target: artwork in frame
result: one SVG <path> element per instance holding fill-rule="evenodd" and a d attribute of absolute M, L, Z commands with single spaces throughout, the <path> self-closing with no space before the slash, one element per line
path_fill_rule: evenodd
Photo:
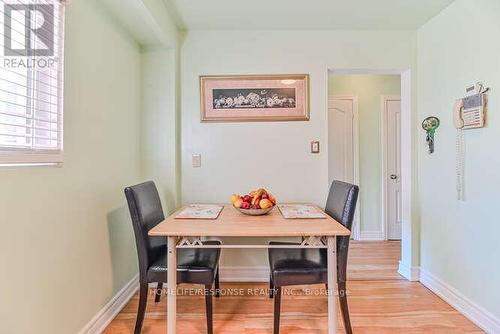
<path fill-rule="evenodd" d="M 239 75 L 217 76 L 200 76 L 201 122 L 250 121 L 304 121 L 309 120 L 309 75 L 305 74 L 298 75 Z"/>

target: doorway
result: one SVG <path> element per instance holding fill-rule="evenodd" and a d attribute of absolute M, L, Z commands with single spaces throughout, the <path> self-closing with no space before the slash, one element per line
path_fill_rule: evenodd
<path fill-rule="evenodd" d="M 360 198 L 357 207 L 358 214 L 353 225 L 353 237 L 357 240 L 388 240 L 390 231 L 390 239 L 401 239 L 401 230 L 394 232 L 400 224 L 397 223 L 400 211 L 400 192 L 397 187 L 399 180 L 387 179 L 385 169 L 390 169 L 392 174 L 400 175 L 400 153 L 400 128 L 398 124 L 400 120 L 400 77 L 396 75 L 330 75 L 330 93 L 328 107 L 328 161 L 329 181 L 339 180 L 360 185 Z"/>
<path fill-rule="evenodd" d="M 381 105 L 382 119 L 381 124 L 382 134 L 382 221 L 386 240 L 401 240 L 402 228 L 401 209 L 401 108 L 401 99 L 399 95 L 383 95 L 381 98 Z"/>
<path fill-rule="evenodd" d="M 411 218 L 410 214 L 411 146 L 410 132 L 404 132 L 411 127 L 410 106 L 411 84 L 410 71 L 330 70 L 329 75 L 328 118 L 329 139 L 328 144 L 329 181 L 339 179 L 360 185 L 360 200 L 356 217 L 352 232 L 354 239 L 360 241 L 353 244 L 357 247 L 366 241 L 373 244 L 364 244 L 360 249 L 374 248 L 378 243 L 392 243 L 391 249 L 398 249 L 390 264 L 390 269 L 394 274 L 398 272 L 408 279 L 413 279 L 406 263 L 411 263 Z M 350 153 L 345 150 L 351 148 Z M 394 242 L 386 240 L 398 240 Z"/>
<path fill-rule="evenodd" d="M 358 101 L 356 96 L 350 95 L 334 95 L 329 98 L 328 109 L 328 131 L 329 135 L 328 144 L 328 163 L 329 185 L 335 180 L 339 180 L 354 184 L 359 184 L 358 127 Z M 352 237 L 355 241 L 360 239 L 360 209 L 358 204 L 355 214 L 352 230 Z M 359 198 L 357 203 L 361 202 L 361 198 Z"/>

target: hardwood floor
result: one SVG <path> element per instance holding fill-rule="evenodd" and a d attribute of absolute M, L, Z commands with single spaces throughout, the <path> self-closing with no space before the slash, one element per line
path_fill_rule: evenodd
<path fill-rule="evenodd" d="M 399 280 L 404 278 L 397 273 L 398 269 L 401 250 L 401 241 L 351 241 L 349 249 L 348 270 L 348 280 Z"/>
<path fill-rule="evenodd" d="M 350 251 L 348 282 L 350 314 L 354 333 L 483 333 L 480 329 L 418 282 L 408 282 L 397 274 L 400 246 L 399 242 L 353 242 Z M 227 293 L 218 299 L 214 298 L 214 334 L 272 334 L 273 303 L 267 296 L 267 283 L 222 283 L 221 288 Z M 281 334 L 326 334 L 326 323 L 327 302 L 325 296 L 321 295 L 322 286 L 305 287 L 288 288 L 282 299 L 281 324 Z M 204 299 L 201 295 L 195 296 L 196 286 L 182 285 L 188 295 L 178 297 L 178 317 L 177 332 L 181 334 L 199 334 L 206 333 Z M 166 333 L 166 298 L 162 297 L 161 303 L 155 304 L 153 298 L 149 298 L 143 333 Z M 118 334 L 133 333 L 139 296 L 135 295 L 104 332 L 110 334 Z M 337 326 L 339 334 L 344 332 L 339 313 Z"/>

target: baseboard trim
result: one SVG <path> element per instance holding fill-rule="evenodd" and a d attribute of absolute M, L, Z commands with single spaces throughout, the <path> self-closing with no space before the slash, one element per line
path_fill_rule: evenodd
<path fill-rule="evenodd" d="M 399 261 L 398 273 L 410 281 L 419 281 L 420 277 L 420 268 L 418 267 L 411 267 L 401 261 Z"/>
<path fill-rule="evenodd" d="M 420 271 L 420 282 L 429 289 L 478 326 L 488 333 L 500 333 L 500 319 L 496 317 L 488 311 L 473 302 L 457 290 L 429 272 L 421 268 Z"/>
<path fill-rule="evenodd" d="M 139 286 L 139 274 L 136 274 L 100 311 L 99 311 L 79 333 L 80 334 L 93 334 L 102 333 L 109 324 L 118 314 L 137 291 Z"/>
<path fill-rule="evenodd" d="M 269 266 L 233 266 L 231 267 L 220 267 L 220 280 L 223 282 L 268 282 L 270 273 L 269 272 Z"/>
<path fill-rule="evenodd" d="M 385 237 L 383 232 L 381 231 L 361 231 L 359 240 L 364 241 L 376 241 L 385 240 Z"/>

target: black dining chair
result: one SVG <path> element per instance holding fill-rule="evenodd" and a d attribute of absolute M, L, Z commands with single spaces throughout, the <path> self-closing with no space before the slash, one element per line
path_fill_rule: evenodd
<path fill-rule="evenodd" d="M 269 248 L 270 276 L 270 297 L 275 298 L 274 307 L 274 334 L 279 334 L 281 295 L 281 288 L 285 286 L 296 285 L 327 284 L 327 256 L 326 249 L 284 248 Z M 325 212 L 351 231 L 359 190 L 358 186 L 335 180 L 331 185 L 326 205 Z M 352 329 L 349 316 L 346 288 L 346 273 L 350 236 L 345 236 L 337 237 L 337 276 L 338 292 L 344 325 L 346 333 L 352 333 Z M 270 245 L 298 245 L 297 243 L 271 242 Z"/>
<path fill-rule="evenodd" d="M 149 283 L 157 283 L 157 290 L 155 294 L 155 302 L 159 302 L 163 283 L 167 283 L 167 245 L 166 238 L 148 236 L 148 231 L 165 219 L 156 185 L 151 181 L 125 188 L 125 192 L 134 229 L 139 265 L 139 276 L 140 284 L 138 312 L 134 333 L 138 334 L 141 332 L 147 301 Z M 212 304 L 212 287 L 215 281 L 216 298 L 218 297 L 219 285 L 219 277 L 218 266 L 220 255 L 220 249 L 216 248 L 193 249 L 183 248 L 177 252 L 177 283 L 201 284 L 205 286 L 205 291 L 207 326 L 207 334 L 213 334 Z M 205 241 L 204 245 L 218 245 L 220 241 Z"/>

